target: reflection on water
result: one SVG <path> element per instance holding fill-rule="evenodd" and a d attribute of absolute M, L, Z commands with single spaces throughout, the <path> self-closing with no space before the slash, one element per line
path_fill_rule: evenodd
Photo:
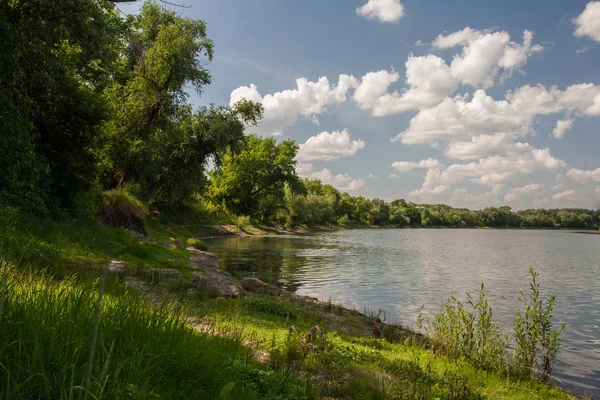
<path fill-rule="evenodd" d="M 475 290 L 479 281 L 484 280 L 496 316 L 507 329 L 511 329 L 516 309 L 521 305 L 518 300 L 520 288 L 527 288 L 526 274 L 529 267 L 534 267 L 540 272 L 543 295 L 558 293 L 555 311 L 555 321 L 567 324 L 568 328 L 563 337 L 563 346 L 558 356 L 557 371 L 559 379 L 567 386 L 576 385 L 578 391 L 595 398 L 600 398 L 600 236 L 553 231 L 496 230 L 401 229 L 397 230 L 351 230 L 318 234 L 307 237 L 236 237 L 208 241 L 210 250 L 220 256 L 222 268 L 237 276 L 253 276 L 297 293 L 334 301 L 358 309 L 386 309 L 388 319 L 410 326 L 423 304 L 425 314 L 431 315 L 439 309 L 439 302 L 453 294 L 460 298 L 465 292 Z"/>

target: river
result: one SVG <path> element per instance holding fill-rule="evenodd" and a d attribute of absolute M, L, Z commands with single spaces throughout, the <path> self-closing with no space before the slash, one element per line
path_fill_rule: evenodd
<path fill-rule="evenodd" d="M 385 310 L 387 321 L 410 327 L 422 306 L 424 315 L 434 315 L 439 309 L 439 302 L 452 294 L 464 300 L 464 293 L 478 289 L 479 282 L 484 281 L 495 316 L 510 333 L 516 310 L 520 306 L 518 290 L 528 288 L 527 273 L 530 266 L 539 272 L 543 295 L 558 294 L 553 321 L 567 326 L 557 359 L 556 372 L 559 385 L 586 397 L 600 399 L 600 235 L 588 235 L 562 231 L 531 230 L 421 229 L 361 229 L 335 231 L 300 237 L 271 237 L 249 236 L 206 240 L 210 251 L 221 257 L 221 267 L 236 276 L 254 276 L 299 294 L 312 296 L 362 311 Z"/>

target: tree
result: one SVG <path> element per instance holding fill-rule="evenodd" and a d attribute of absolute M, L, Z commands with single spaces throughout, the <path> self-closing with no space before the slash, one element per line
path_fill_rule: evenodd
<path fill-rule="evenodd" d="M 209 192 L 211 197 L 219 203 L 223 202 L 229 210 L 238 215 L 245 215 L 257 217 L 267 222 L 274 214 L 274 210 L 283 206 L 284 194 L 284 187 L 286 183 L 293 187 L 297 187 L 298 181 L 295 169 L 298 147 L 293 140 L 282 141 L 278 145 L 274 138 L 262 138 L 257 135 L 250 135 L 246 138 L 245 147 L 237 154 L 231 150 L 226 152 L 221 165 L 211 174 Z M 276 201 L 275 208 L 272 201 Z"/>
<path fill-rule="evenodd" d="M 0 2 L 0 45 L 3 50 L 0 56 L 0 96 L 3 106 L 0 112 L 0 145 L 4 156 L 0 162 L 3 173 L 0 178 L 0 203 L 15 203 L 36 211 L 65 209 L 73 206 L 76 197 L 93 186 L 96 176 L 94 154 L 99 129 L 106 115 L 106 105 L 101 92 L 109 80 L 119 52 L 119 33 L 122 25 L 114 5 L 102 0 L 38 0 L 34 1 L 12 0 Z"/>
<path fill-rule="evenodd" d="M 182 17 L 173 12 L 166 11 L 155 3 L 148 2 L 143 5 L 139 16 L 128 16 L 128 28 L 125 34 L 126 48 L 123 55 L 122 64 L 114 83 L 105 91 L 111 105 L 111 119 L 105 127 L 105 139 L 103 152 L 106 186 L 121 186 L 131 181 L 146 184 L 153 179 L 146 168 L 152 161 L 157 145 L 169 147 L 172 136 L 182 135 L 174 131 L 185 128 L 175 126 L 182 120 L 193 119 L 187 101 L 186 86 L 191 86 L 200 94 L 203 87 L 211 82 L 211 76 L 205 65 L 213 57 L 213 43 L 206 35 L 205 22 Z"/>
<path fill-rule="evenodd" d="M 111 120 L 105 125 L 102 158 L 103 182 L 106 190 L 131 184 L 140 189 L 138 195 L 151 204 L 160 208 L 174 208 L 181 205 L 193 194 L 201 191 L 206 178 L 205 167 L 211 157 L 219 163 L 222 155 L 229 149 L 234 151 L 243 140 L 245 127 L 257 123 L 262 115 L 262 105 L 243 100 L 232 107 L 205 107 L 193 112 L 187 101 L 186 86 L 193 86 L 198 93 L 212 80 L 205 63 L 213 57 L 213 45 L 206 35 L 205 22 L 181 17 L 173 12 L 166 11 L 155 3 L 145 3 L 138 16 L 128 18 L 128 29 L 124 35 L 127 44 L 123 54 L 123 63 L 115 81 L 105 92 L 111 103 Z"/>

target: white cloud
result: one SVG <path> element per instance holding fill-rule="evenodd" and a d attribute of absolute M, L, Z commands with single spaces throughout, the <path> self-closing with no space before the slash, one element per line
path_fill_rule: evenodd
<path fill-rule="evenodd" d="M 316 172 L 311 175 L 311 179 L 317 179 L 326 184 L 329 184 L 341 190 L 347 190 L 351 191 L 356 190 L 364 186 L 365 182 L 364 179 L 354 178 L 347 173 L 334 175 L 329 169 L 323 169 L 323 170 Z"/>
<path fill-rule="evenodd" d="M 474 137 L 481 135 L 491 135 L 495 137 L 480 138 L 481 141 L 494 139 L 504 143 L 508 140 L 513 140 L 533 132 L 533 124 L 536 116 L 562 113 L 577 115 L 600 115 L 600 86 L 588 83 L 569 86 L 566 90 L 562 91 L 555 87 L 548 89 L 541 85 L 535 86 L 527 85 L 506 93 L 504 100 L 495 100 L 482 89 L 476 90 L 471 99 L 466 95 L 458 95 L 452 98 L 447 98 L 434 108 L 421 110 L 410 122 L 408 129 L 396 136 L 395 140 L 401 139 L 404 144 L 429 144 L 440 140 L 472 143 L 460 145 L 455 144 L 450 147 L 465 146 L 472 148 L 476 146 Z M 502 139 L 502 134 L 507 136 Z"/>
<path fill-rule="evenodd" d="M 264 108 L 264 118 L 255 130 L 260 133 L 272 135 L 281 135 L 285 129 L 293 125 L 300 117 L 316 119 L 316 115 L 326 113 L 328 106 L 343 103 L 347 100 L 346 95 L 349 90 L 355 88 L 359 82 L 352 76 L 341 74 L 337 85 L 331 85 L 327 77 L 321 77 L 315 83 L 304 78 L 297 78 L 296 83 L 296 88 L 262 96 L 255 85 L 237 87 L 230 95 L 230 106 L 245 98 L 262 104 Z"/>
<path fill-rule="evenodd" d="M 319 180 L 325 184 L 329 184 L 341 190 L 346 190 L 351 191 L 356 190 L 364 186 L 366 180 L 359 178 L 355 178 L 346 173 L 334 175 L 330 170 L 325 168 L 320 171 L 314 171 L 314 166 L 309 163 L 297 163 L 296 171 L 299 176 L 311 179 Z"/>
<path fill-rule="evenodd" d="M 586 6 L 585 10 L 577 17 L 573 21 L 576 26 L 576 29 L 574 35 L 578 37 L 586 36 L 600 43 L 600 1 L 590 1 Z"/>
<path fill-rule="evenodd" d="M 494 32 L 487 30 L 475 30 L 467 27 L 463 30 L 445 35 L 439 35 L 432 43 L 433 47 L 439 49 L 451 48 L 457 46 L 462 46 L 462 53 L 455 55 L 450 65 L 452 75 L 462 83 L 478 87 L 492 87 L 498 74 L 503 69 L 509 76 L 513 71 L 518 70 L 525 64 L 530 55 L 544 49 L 541 45 L 532 45 L 533 34 L 529 31 L 524 30 L 522 43 L 510 41 L 510 36 L 506 31 Z"/>
<path fill-rule="evenodd" d="M 576 196 L 576 191 L 574 190 L 565 190 L 565 191 L 557 193 L 552 196 L 552 199 L 555 200 L 567 199 L 572 198 Z"/>
<path fill-rule="evenodd" d="M 566 176 L 580 182 L 585 183 L 591 181 L 600 182 L 600 167 L 592 171 L 581 170 L 579 169 L 572 168 L 567 171 Z"/>
<path fill-rule="evenodd" d="M 368 175 L 368 179 L 379 179 L 377 176 L 371 173 L 371 174 Z"/>
<path fill-rule="evenodd" d="M 553 136 L 558 139 L 562 139 L 563 138 L 565 133 L 568 131 L 572 129 L 573 119 L 567 119 L 565 120 L 558 120 L 556 124 L 556 126 L 553 131 Z"/>
<path fill-rule="evenodd" d="M 586 52 L 589 51 L 589 47 L 585 46 L 582 47 L 577 49 L 576 50 L 576 54 L 581 54 Z"/>
<path fill-rule="evenodd" d="M 404 7 L 399 0 L 368 0 L 368 2 L 362 6 L 356 9 L 357 14 L 368 19 L 374 19 L 382 22 L 386 22 L 390 23 L 394 22 L 398 22 L 400 18 L 404 15 Z"/>
<path fill-rule="evenodd" d="M 361 140 L 352 140 L 348 131 L 345 129 L 341 131 L 334 131 L 330 133 L 325 131 L 315 136 L 309 138 L 304 144 L 300 144 L 299 152 L 297 157 L 299 161 L 308 161 L 319 160 L 328 161 L 350 156 L 354 155 L 357 151 L 365 147 L 365 142 Z"/>
<path fill-rule="evenodd" d="M 453 164 L 444 169 L 428 169 L 422 187 L 409 193 L 413 195 L 429 195 L 444 192 L 443 187 L 455 186 L 468 182 L 492 187 L 495 193 L 508 181 L 522 175 L 527 175 L 539 172 L 551 172 L 567 167 L 564 162 L 555 158 L 550 155 L 549 149 L 537 149 L 529 147 L 524 151 L 508 153 L 502 156 L 498 155 L 482 158 L 477 161 L 464 164 Z"/>
<path fill-rule="evenodd" d="M 419 109 L 424 109 L 436 106 L 445 98 L 453 94 L 461 83 L 476 86 L 488 87 L 493 85 L 499 71 L 504 70 L 505 75 L 509 75 L 523 66 L 531 54 L 542 50 L 541 46 L 531 44 L 533 36 L 530 31 L 524 31 L 522 44 L 511 41 L 507 32 L 476 31 L 468 27 L 463 30 L 445 36 L 441 35 L 434 40 L 433 45 L 437 49 L 453 47 L 459 45 L 463 46 L 462 54 L 456 54 L 449 66 L 441 57 L 431 54 L 423 56 L 416 56 L 411 53 L 405 63 L 406 73 L 405 83 L 407 87 L 402 91 L 388 92 L 389 87 L 400 79 L 400 75 L 394 70 L 389 71 L 385 70 L 365 74 L 354 94 L 354 99 L 361 109 L 370 110 L 374 116 L 381 116 Z"/>
<path fill-rule="evenodd" d="M 488 156 L 492 154 L 513 149 L 523 149 L 528 147 L 529 145 L 525 143 L 514 143 L 510 135 L 503 133 L 497 133 L 493 134 L 484 134 L 476 136 L 472 136 L 470 141 L 464 141 L 450 142 L 446 149 L 445 154 L 448 158 L 463 160 L 472 160 Z"/>
<path fill-rule="evenodd" d="M 394 173 L 395 174 L 391 174 L 390 173 L 389 178 L 399 178 L 399 175 L 398 175 Z"/>
<path fill-rule="evenodd" d="M 370 110 L 374 116 L 381 116 L 435 106 L 445 97 L 453 93 L 458 88 L 458 81 L 451 74 L 450 68 L 443 59 L 435 55 L 417 56 L 410 54 L 405 64 L 406 70 L 406 84 L 408 88 L 402 92 L 395 91 L 388 94 L 388 89 L 391 85 L 399 80 L 399 74 L 394 70 L 389 71 L 383 70 L 365 74 L 355 92 L 354 99 L 361 109 Z"/>
<path fill-rule="evenodd" d="M 600 193 L 600 185 L 598 185 L 595 190 L 596 193 Z"/>
<path fill-rule="evenodd" d="M 508 204 L 515 204 L 518 200 L 522 200 L 524 196 L 525 197 L 532 195 L 539 195 L 539 193 L 547 187 L 543 184 L 528 184 L 528 185 L 517 187 L 511 188 L 508 192 L 504 197 L 504 202 Z"/>
<path fill-rule="evenodd" d="M 439 169 L 444 168 L 440 161 L 436 159 L 429 158 L 416 162 L 411 162 L 407 161 L 395 162 L 391 166 L 400 172 L 403 172 L 418 168 L 433 169 Z"/>

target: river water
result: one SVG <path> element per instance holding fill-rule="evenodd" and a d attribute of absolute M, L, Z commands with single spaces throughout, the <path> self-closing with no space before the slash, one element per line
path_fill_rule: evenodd
<path fill-rule="evenodd" d="M 410 327 L 423 305 L 423 314 L 433 316 L 439 309 L 439 302 L 451 295 L 464 299 L 464 292 L 475 292 L 480 281 L 484 281 L 495 316 L 510 333 L 516 310 L 520 306 L 518 290 L 528 288 L 527 272 L 531 266 L 540 273 L 542 292 L 546 297 L 555 292 L 558 296 L 554 314 L 556 324 L 567 324 L 556 366 L 558 384 L 588 398 L 600 399 L 600 236 L 561 231 L 529 230 L 413 229 L 364 229 L 331 232 L 299 237 L 235 237 L 207 240 L 209 250 L 222 258 L 221 267 L 236 276 L 254 276 L 299 294 L 313 296 L 325 301 L 329 300 L 360 311 L 385 309 L 387 320 Z"/>

